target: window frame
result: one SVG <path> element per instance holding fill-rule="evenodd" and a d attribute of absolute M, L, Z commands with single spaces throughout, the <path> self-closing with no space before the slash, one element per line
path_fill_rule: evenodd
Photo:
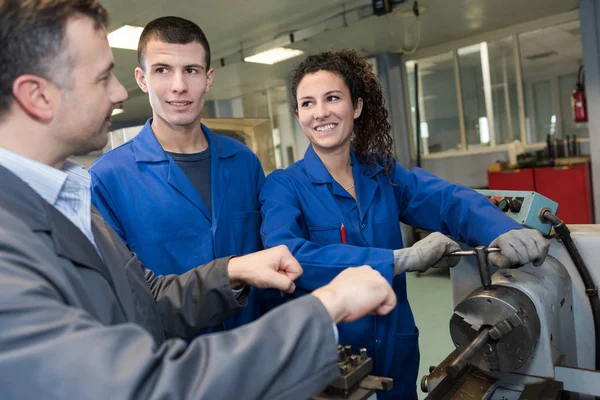
<path fill-rule="evenodd" d="M 484 42 L 490 42 L 510 37 L 512 38 L 516 73 L 517 97 L 519 113 L 519 137 L 527 150 L 537 150 L 546 146 L 545 142 L 527 143 L 527 136 L 525 107 L 526 101 L 523 86 L 523 78 L 521 58 L 521 49 L 519 35 L 532 31 L 575 21 L 580 19 L 578 9 L 568 12 L 520 24 L 494 31 L 487 32 L 458 40 L 426 48 L 415 53 L 404 57 L 402 72 L 406 76 L 406 63 L 410 61 L 415 62 L 427 58 L 447 53 L 452 53 L 454 58 L 455 79 L 461 146 L 461 150 L 447 150 L 436 153 L 421 153 L 421 159 L 433 159 L 508 151 L 509 144 L 492 145 L 487 148 L 469 149 L 466 142 L 466 130 L 464 122 L 464 106 L 462 94 L 462 79 L 459 66 L 458 49 Z M 410 153 L 412 160 L 416 159 L 416 134 L 413 127 L 414 122 L 410 108 L 411 102 L 408 80 L 404 79 L 405 84 L 404 91 L 409 133 Z M 554 95 L 558 95 L 553 88 L 552 93 L 553 111 L 560 110 L 560 102 Z M 589 143 L 589 138 L 577 138 L 578 143 Z"/>

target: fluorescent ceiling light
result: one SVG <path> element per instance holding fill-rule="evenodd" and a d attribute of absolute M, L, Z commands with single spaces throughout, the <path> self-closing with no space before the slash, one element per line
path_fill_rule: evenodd
<path fill-rule="evenodd" d="M 120 114 L 124 112 L 124 109 L 122 108 L 114 108 L 111 114 L 111 116 L 114 116 Z"/>
<path fill-rule="evenodd" d="M 429 138 L 428 123 L 426 122 L 421 122 L 420 124 L 421 138 L 423 139 L 427 139 Z"/>
<path fill-rule="evenodd" d="M 479 120 L 480 142 L 480 143 L 484 144 L 488 144 L 490 141 L 489 126 L 487 117 L 480 117 Z"/>
<path fill-rule="evenodd" d="M 110 46 L 114 48 L 117 48 L 133 50 L 137 50 L 139 39 L 143 30 L 143 27 L 139 27 L 126 25 L 108 34 L 108 38 Z"/>
<path fill-rule="evenodd" d="M 252 56 L 246 57 L 244 59 L 245 62 L 250 62 L 255 63 L 266 64 L 271 65 L 303 54 L 303 51 L 299 50 L 286 48 L 282 47 L 278 47 L 257 54 Z"/>

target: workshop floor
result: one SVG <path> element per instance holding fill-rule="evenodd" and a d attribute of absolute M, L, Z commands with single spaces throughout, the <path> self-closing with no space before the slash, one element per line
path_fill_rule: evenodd
<path fill-rule="evenodd" d="M 420 391 L 420 380 L 422 376 L 428 373 L 429 366 L 439 364 L 454 348 L 449 335 L 449 321 L 453 310 L 451 286 L 449 273 L 447 269 L 431 270 L 419 276 L 414 273 L 407 274 L 408 296 L 420 333 L 419 342 L 421 358 L 417 390 L 419 394 L 419 399 L 424 399 L 426 395 Z"/>

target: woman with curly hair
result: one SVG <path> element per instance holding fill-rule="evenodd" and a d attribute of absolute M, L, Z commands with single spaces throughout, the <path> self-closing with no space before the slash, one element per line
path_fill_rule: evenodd
<path fill-rule="evenodd" d="M 408 170 L 394 160 L 390 125 L 379 80 L 366 60 L 352 49 L 310 56 L 296 67 L 291 76 L 291 88 L 296 118 L 311 143 L 302 159 L 285 170 L 278 170 L 268 176 L 260 196 L 263 221 L 261 231 L 265 247 L 286 244 L 304 268 L 304 274 L 296 281 L 297 289 L 293 296 L 300 296 L 328 283 L 345 268 L 367 264 L 378 271 L 392 284 L 399 303 L 391 315 L 366 317 L 354 323 L 339 325 L 340 343 L 366 348 L 374 362 L 375 374 L 394 378 L 394 390 L 377 394 L 379 399 L 416 399 L 416 384 L 419 360 L 418 333 L 407 297 L 405 272 L 426 270 L 436 263 L 457 258 L 442 258 L 461 247 L 443 234 L 448 234 L 472 245 L 498 244 L 502 250 L 494 261 L 504 267 L 534 261 L 539 264 L 545 257 L 549 245 L 539 232 L 525 229 L 506 216 L 486 198 L 470 189 L 449 183 L 421 169 Z M 434 232 L 411 247 L 403 249 L 399 221 Z"/>

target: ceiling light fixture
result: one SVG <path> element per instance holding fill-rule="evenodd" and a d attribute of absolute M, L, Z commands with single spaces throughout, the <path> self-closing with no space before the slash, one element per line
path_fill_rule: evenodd
<path fill-rule="evenodd" d="M 304 53 L 304 52 L 300 50 L 287 48 L 283 47 L 278 47 L 265 51 L 261 52 L 257 54 L 243 58 L 245 62 L 265 64 L 271 65 L 291 58 L 296 57 Z"/>
<path fill-rule="evenodd" d="M 129 26 L 131 25 L 126 25 L 108 34 L 108 38 L 110 47 L 117 48 L 132 50 L 137 50 L 139 39 L 143 30 L 143 27 Z"/>

